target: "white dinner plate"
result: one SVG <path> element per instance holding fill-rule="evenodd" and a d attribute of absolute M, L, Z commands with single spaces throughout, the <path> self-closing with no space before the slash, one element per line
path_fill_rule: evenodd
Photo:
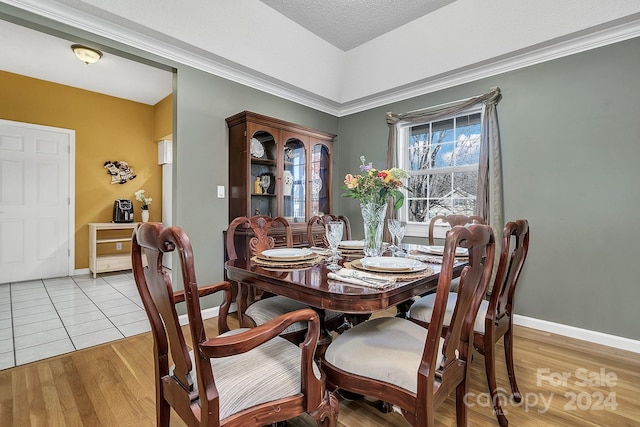
<path fill-rule="evenodd" d="M 312 258 L 316 256 L 314 252 L 309 249 L 305 248 L 276 248 L 263 251 L 261 254 L 257 254 L 259 258 L 268 260 L 277 261 L 293 261 L 304 260 Z"/>
<path fill-rule="evenodd" d="M 430 254 L 443 255 L 444 250 L 444 246 L 417 246 L 417 250 L 421 252 Z M 460 257 L 468 256 L 468 250 L 464 248 L 457 247 L 455 252 L 455 256 Z"/>
<path fill-rule="evenodd" d="M 363 249 L 364 247 L 364 241 L 362 240 L 346 240 L 340 242 L 338 247 L 346 249 Z"/>
<path fill-rule="evenodd" d="M 255 138 L 251 138 L 250 143 L 250 151 L 251 155 L 257 158 L 261 158 L 264 154 L 264 147 L 261 142 L 257 139 Z"/>
<path fill-rule="evenodd" d="M 426 264 L 414 259 L 395 257 L 366 257 L 359 260 L 361 265 L 367 270 L 376 271 L 399 272 L 409 271 L 413 272 L 425 270 L 428 266 Z"/>

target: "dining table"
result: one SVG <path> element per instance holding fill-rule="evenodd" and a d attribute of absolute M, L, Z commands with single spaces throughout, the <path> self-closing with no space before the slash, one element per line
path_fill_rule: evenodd
<path fill-rule="evenodd" d="M 332 339 L 330 331 L 325 328 L 325 309 L 355 315 L 366 315 L 395 306 L 400 307 L 399 313 L 406 311 L 414 297 L 423 295 L 435 290 L 439 279 L 441 264 L 437 262 L 428 263 L 428 269 L 422 274 L 415 277 L 402 276 L 385 286 L 370 286 L 350 283 L 330 278 L 332 271 L 328 269 L 326 261 L 302 267 L 273 268 L 262 265 L 254 258 L 229 260 L 224 264 L 228 279 L 237 282 L 241 286 L 254 287 L 267 293 L 288 297 L 301 302 L 311 307 L 319 314 L 321 334 L 318 344 L 318 351 L 321 355 Z M 453 276 L 458 278 L 467 262 L 463 258 L 454 265 Z M 339 261 L 340 265 L 358 260 L 357 256 L 351 255 Z M 404 245 L 407 249 L 407 253 L 411 253 L 411 245 Z"/>

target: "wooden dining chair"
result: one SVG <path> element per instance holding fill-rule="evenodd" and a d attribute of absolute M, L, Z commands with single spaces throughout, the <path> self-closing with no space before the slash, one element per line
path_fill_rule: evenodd
<path fill-rule="evenodd" d="M 248 327 L 258 326 L 274 318 L 289 312 L 310 307 L 304 304 L 286 296 L 265 294 L 258 294 L 255 289 L 246 284 L 238 283 L 237 305 L 238 315 L 241 326 Z M 292 246 L 291 230 L 288 222 L 284 217 L 254 216 L 252 217 L 236 217 L 230 224 L 227 231 L 227 239 L 226 246 L 228 259 L 233 260 L 238 258 L 234 238 L 237 229 L 241 228 L 252 231 L 253 235 L 249 240 L 249 256 L 253 256 L 265 250 L 274 248 L 276 242 L 269 232 L 276 227 L 284 227 L 286 236 L 285 243 L 288 248 Z M 348 327 L 343 313 L 325 310 L 325 324 L 327 329 L 341 331 Z M 301 343 L 306 333 L 306 325 L 303 321 L 292 325 L 280 335 L 294 343 Z"/>
<path fill-rule="evenodd" d="M 500 425 L 504 427 L 508 426 L 508 421 L 500 405 L 496 382 L 495 367 L 495 344 L 504 335 L 504 348 L 507 370 L 514 401 L 521 402 L 521 396 L 516 381 L 513 358 L 513 310 L 515 289 L 528 252 L 529 242 L 529 228 L 527 220 L 518 220 L 507 223 L 503 230 L 503 240 L 501 253 L 492 291 L 488 299 L 481 302 L 474 324 L 474 332 L 473 343 L 476 350 L 484 356 L 485 370 L 495 412 Z M 435 299 L 431 294 L 416 302 L 410 309 L 409 318 L 422 325 L 428 326 L 436 303 Z M 444 331 L 449 325 L 457 295 L 453 292 L 449 297 L 449 303 L 444 320 Z"/>
<path fill-rule="evenodd" d="M 156 388 L 156 414 L 158 426 L 169 427 L 172 408 L 188 426 L 261 426 L 282 421 L 306 413 L 312 415 L 320 426 L 336 426 L 338 409 L 337 399 L 326 391 L 324 378 L 313 360 L 319 334 L 319 318 L 313 310 L 304 309 L 279 317 L 256 328 L 230 331 L 226 321 L 231 300 L 231 285 L 226 281 L 209 286 L 198 287 L 194 265 L 194 256 L 189 239 L 183 230 L 178 227 L 164 228 L 158 223 L 143 223 L 138 226 L 132 237 L 132 258 L 135 281 L 151 326 L 154 343 L 154 372 Z M 199 297 L 218 292 L 223 296 L 218 317 L 218 337 L 208 337 L 202 319 Z M 170 275 L 163 270 L 162 261 L 164 255 L 174 251 L 178 252 L 185 291 L 173 291 Z M 308 324 L 306 339 L 300 347 L 278 336 L 287 327 L 301 321 Z M 192 346 L 195 350 L 189 350 L 179 322 L 176 307 L 179 302 L 186 302 Z M 175 365 L 169 367 L 170 358 Z"/>
<path fill-rule="evenodd" d="M 493 233 L 488 225 L 472 225 L 468 227 L 454 226 L 446 238 L 442 266 L 437 287 L 433 320 L 428 328 L 398 317 L 382 317 L 359 324 L 336 338 L 328 347 L 322 359 L 322 367 L 327 377 L 327 387 L 378 398 L 387 403 L 400 407 L 404 416 L 412 426 L 434 427 L 434 411 L 455 389 L 457 426 L 467 426 L 467 415 L 464 397 L 467 392 L 470 367 L 470 339 L 474 320 L 491 273 L 495 249 Z M 450 328 L 442 335 L 442 325 L 450 293 L 449 288 L 455 262 L 455 249 L 458 245 L 469 249 L 469 264 L 462 270 L 460 288 Z"/>
<path fill-rule="evenodd" d="M 440 222 L 448 224 L 449 227 L 459 226 L 463 226 L 469 224 L 486 224 L 483 218 L 479 216 L 453 215 L 451 215 L 437 215 L 431 218 L 429 225 L 428 233 L 429 245 L 434 245 L 435 243 L 434 232 L 436 224 Z"/>
<path fill-rule="evenodd" d="M 344 225 L 344 240 L 351 240 L 351 230 L 350 223 L 347 217 L 343 215 L 323 214 L 325 215 L 318 215 L 311 217 L 307 223 L 307 239 L 310 246 L 328 248 L 329 246 L 324 229 L 326 225 L 329 221 L 342 221 Z M 322 227 L 322 232 L 316 232 L 318 226 Z"/>

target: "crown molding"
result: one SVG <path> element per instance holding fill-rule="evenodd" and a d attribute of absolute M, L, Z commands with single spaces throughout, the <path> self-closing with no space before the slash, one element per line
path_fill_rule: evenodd
<path fill-rule="evenodd" d="M 549 42 L 544 46 L 532 47 L 481 63 L 401 86 L 352 101 L 342 102 L 333 101 L 269 77 L 235 63 L 218 58 L 206 57 L 200 53 L 165 42 L 128 29 L 75 9 L 56 3 L 44 3 L 33 0 L 2 0 L 7 4 L 78 29 L 109 39 L 155 55 L 229 80 L 337 117 L 344 116 L 489 77 L 630 39 L 640 36 L 640 19 L 636 19 L 613 26 L 555 41 Z"/>

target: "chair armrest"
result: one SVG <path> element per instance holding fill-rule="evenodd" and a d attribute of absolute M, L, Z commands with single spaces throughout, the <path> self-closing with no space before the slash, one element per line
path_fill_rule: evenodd
<path fill-rule="evenodd" d="M 198 297 L 200 298 L 207 295 L 222 291 L 228 288 L 230 289 L 230 285 L 227 281 L 218 283 L 198 288 Z M 184 290 L 174 291 L 173 297 L 174 299 L 174 303 L 184 302 L 185 300 Z"/>
<path fill-rule="evenodd" d="M 297 322 L 304 321 L 309 322 L 307 336 L 305 344 L 308 340 L 313 347 L 313 353 L 319 337 L 319 318 L 317 313 L 311 309 L 306 308 L 298 310 L 279 316 L 261 325 L 240 333 L 227 336 L 211 338 L 205 341 L 199 345 L 200 353 L 207 358 L 212 358 L 223 357 L 246 352 L 266 342 L 282 333 L 289 326 Z"/>

